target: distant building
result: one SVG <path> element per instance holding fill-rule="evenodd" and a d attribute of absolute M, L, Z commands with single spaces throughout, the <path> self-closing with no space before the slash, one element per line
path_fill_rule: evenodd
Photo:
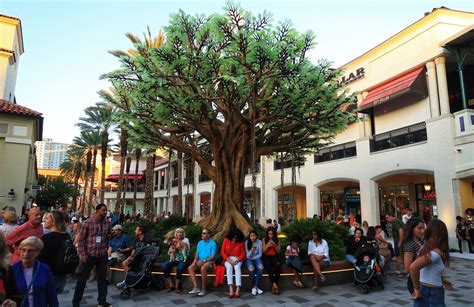
<path fill-rule="evenodd" d="M 21 212 L 23 206 L 28 207 L 35 196 L 37 185 L 37 173 L 34 142 L 42 140 L 43 118 L 41 113 L 17 104 L 15 97 L 15 86 L 19 60 L 24 51 L 21 22 L 18 18 L 7 16 L 0 14 L 0 132 L 0 208 L 7 206 L 12 206 L 16 208 L 17 212 Z"/>
<path fill-rule="evenodd" d="M 66 158 L 66 154 L 68 149 L 70 145 L 69 144 L 54 142 L 50 139 L 43 139 L 45 140 L 36 142 L 36 153 L 37 157 L 38 169 L 53 170 L 58 170 L 61 164 Z"/>

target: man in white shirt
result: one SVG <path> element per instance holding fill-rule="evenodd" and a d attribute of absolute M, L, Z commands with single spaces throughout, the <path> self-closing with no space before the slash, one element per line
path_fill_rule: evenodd
<path fill-rule="evenodd" d="M 406 210 L 406 214 L 402 216 L 402 222 L 405 224 L 411 219 L 412 215 L 413 212 L 411 208 L 409 208 Z"/>

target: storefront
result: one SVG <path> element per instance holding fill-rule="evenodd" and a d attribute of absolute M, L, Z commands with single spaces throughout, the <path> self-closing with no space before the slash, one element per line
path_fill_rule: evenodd
<path fill-rule="evenodd" d="M 381 216 L 385 216 L 388 213 L 393 213 L 397 218 L 401 219 L 406 212 L 406 211 L 410 206 L 409 184 L 404 185 L 384 186 L 379 188 L 380 206 L 380 212 Z"/>

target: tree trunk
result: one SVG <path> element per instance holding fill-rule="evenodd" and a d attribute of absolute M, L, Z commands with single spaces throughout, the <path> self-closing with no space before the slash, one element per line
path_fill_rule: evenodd
<path fill-rule="evenodd" d="M 154 167 L 156 155 L 154 154 L 147 157 L 145 176 L 145 185 L 144 208 L 144 217 L 149 220 L 153 220 L 155 214 L 154 213 L 153 195 L 154 187 Z"/>
<path fill-rule="evenodd" d="M 95 179 L 95 173 L 97 158 L 97 151 L 96 147 L 93 151 L 93 158 L 91 168 L 91 178 L 89 195 L 88 208 L 88 216 L 91 216 L 93 204 L 92 205 L 94 187 Z"/>
<path fill-rule="evenodd" d="M 72 210 L 75 211 L 76 211 L 77 207 L 77 196 L 79 192 L 79 179 L 80 178 L 76 177 L 74 179 L 74 193 L 72 197 Z"/>
<path fill-rule="evenodd" d="M 126 159 L 126 175 L 124 187 L 123 198 L 123 206 L 124 208 L 127 204 L 126 198 L 127 196 L 129 182 L 129 178 L 131 165 L 132 158 L 129 156 L 127 156 Z"/>
<path fill-rule="evenodd" d="M 136 214 L 136 205 L 138 186 L 138 178 L 137 180 L 139 168 L 139 163 L 141 155 L 141 148 L 137 148 L 135 151 L 135 159 L 136 159 L 135 163 L 135 168 L 134 187 L 133 202 L 132 213 L 135 214 Z"/>
<path fill-rule="evenodd" d="M 226 145 L 214 148 L 213 154 L 215 165 L 216 175 L 213 179 L 215 186 L 212 203 L 212 209 L 209 215 L 203 218 L 199 223 L 202 226 L 212 230 L 218 240 L 223 238 L 231 227 L 238 227 L 246 236 L 254 226 L 248 217 L 243 207 L 245 171 L 250 161 L 246 161 L 244 156 L 246 151 L 245 146 L 231 146 L 234 148 L 233 152 L 225 149 Z"/>
<path fill-rule="evenodd" d="M 105 185 L 105 173 L 106 162 L 108 147 L 108 138 L 109 136 L 107 131 L 102 131 L 101 136 L 101 172 L 100 193 L 100 203 L 104 203 Z"/>
<path fill-rule="evenodd" d="M 177 210 L 176 214 L 179 216 L 183 216 L 183 156 L 182 152 L 178 151 L 177 154 L 177 164 L 178 192 L 178 199 Z"/>
<path fill-rule="evenodd" d="M 115 208 L 115 213 L 119 214 L 123 212 L 123 204 L 125 200 L 125 194 L 122 199 L 122 194 L 124 187 L 124 181 L 123 179 L 126 160 L 128 143 L 127 140 L 128 136 L 128 132 L 125 128 L 121 128 L 120 141 L 120 172 L 118 182 L 118 188 L 116 201 Z"/>
<path fill-rule="evenodd" d="M 84 183 L 84 192 L 82 196 L 81 209 L 81 215 L 83 215 L 88 212 L 86 211 L 87 207 L 86 201 L 88 182 L 89 184 L 89 174 L 91 173 L 92 155 L 92 151 L 88 149 L 86 156 L 86 169 Z"/>

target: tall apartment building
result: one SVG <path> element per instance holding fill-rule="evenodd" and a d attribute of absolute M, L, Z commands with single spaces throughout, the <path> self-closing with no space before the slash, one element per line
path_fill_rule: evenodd
<path fill-rule="evenodd" d="M 57 170 L 61 164 L 66 158 L 66 153 L 70 145 L 63 143 L 53 142 L 51 138 L 36 142 L 36 153 L 37 157 L 38 169 L 44 169 Z"/>

